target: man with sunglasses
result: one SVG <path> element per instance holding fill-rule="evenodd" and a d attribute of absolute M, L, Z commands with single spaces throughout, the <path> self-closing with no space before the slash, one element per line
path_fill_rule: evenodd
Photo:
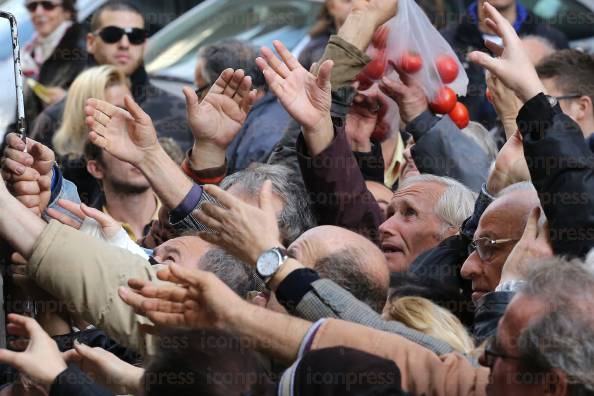
<path fill-rule="evenodd" d="M 152 119 L 160 137 L 169 137 L 174 139 L 184 150 L 190 148 L 193 142 L 193 138 L 186 120 L 186 107 L 183 100 L 160 89 L 151 83 L 143 63 L 147 37 L 144 18 L 141 12 L 131 4 L 119 1 L 109 1 L 98 9 L 94 14 L 91 21 L 91 31 L 87 36 L 87 48 L 89 55 L 88 65 L 114 65 L 124 72 L 130 79 L 132 84 L 132 94 L 135 100 Z M 35 139 L 50 147 L 52 138 L 60 123 L 64 109 L 64 100 L 55 106 L 48 108 L 36 121 L 32 134 Z"/>
<path fill-rule="evenodd" d="M 557 100 L 563 112 L 574 120 L 580 127 L 592 151 L 594 151 L 594 55 L 577 50 L 571 49 L 559 51 L 545 58 L 537 65 L 536 70 L 548 94 Z"/>

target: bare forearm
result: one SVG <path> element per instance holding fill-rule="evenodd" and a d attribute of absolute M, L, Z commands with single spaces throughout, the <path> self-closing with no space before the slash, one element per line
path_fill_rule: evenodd
<path fill-rule="evenodd" d="M 217 145 L 205 142 L 195 141 L 190 158 L 189 158 L 192 170 L 199 171 L 212 168 L 217 168 L 223 166 L 226 160 L 226 151 L 218 146 Z"/>
<path fill-rule="evenodd" d="M 332 142 L 334 138 L 334 127 L 329 112 L 326 117 L 319 123 L 319 125 L 311 129 L 302 128 L 304 137 L 310 156 L 315 157 L 325 150 Z"/>
<path fill-rule="evenodd" d="M 31 256 L 34 245 L 46 226 L 45 222 L 24 206 L 19 202 L 2 186 L 0 190 L 0 237 L 6 241 L 19 253 L 27 259 Z"/>
<path fill-rule="evenodd" d="M 145 160 L 139 167 L 164 205 L 171 209 L 176 208 L 183 200 L 192 187 L 193 183 L 186 176 L 180 168 L 166 153 L 160 146 L 152 154 L 147 156 Z"/>
<path fill-rule="evenodd" d="M 239 307 L 235 311 L 225 323 L 225 330 L 245 340 L 253 347 L 271 356 L 284 362 L 290 363 L 294 361 L 297 356 L 301 343 L 312 323 L 306 321 L 298 318 L 268 310 L 245 302 L 245 306 Z"/>

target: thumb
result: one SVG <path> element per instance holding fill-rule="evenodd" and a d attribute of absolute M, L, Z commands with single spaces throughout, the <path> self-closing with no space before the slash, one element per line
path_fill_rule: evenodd
<path fill-rule="evenodd" d="M 383 77 L 379 85 L 379 88 L 382 93 L 396 101 L 396 98 L 399 98 L 405 96 L 406 90 L 407 88 L 402 82 L 390 79 L 387 77 Z"/>
<path fill-rule="evenodd" d="M 83 358 L 81 354 L 79 354 L 77 350 L 75 349 L 71 349 L 62 353 L 62 357 L 65 362 L 68 363 L 76 363 L 80 362 Z M 74 346 L 76 347 L 76 345 L 77 341 L 75 340 Z"/>
<path fill-rule="evenodd" d="M 53 151 L 39 142 L 34 142 L 31 146 L 29 150 L 29 154 L 37 161 L 53 161 L 55 158 Z"/>
<path fill-rule="evenodd" d="M 525 229 L 523 234 L 522 239 L 526 239 L 531 240 L 536 239 L 538 231 L 538 221 L 540 217 L 540 213 L 541 211 L 539 207 L 536 207 L 531 210 Z"/>
<path fill-rule="evenodd" d="M 189 87 L 186 86 L 183 88 L 183 92 L 186 99 L 186 103 L 188 111 L 193 108 L 199 104 L 199 100 L 197 95 L 195 91 Z"/>
<path fill-rule="evenodd" d="M 272 183 L 270 180 L 266 180 L 263 184 L 260 191 L 259 200 L 259 207 L 263 210 L 268 213 L 270 212 L 274 212 L 274 208 L 272 202 Z"/>
<path fill-rule="evenodd" d="M 331 82 L 330 82 L 333 66 L 334 68 L 334 62 L 331 60 L 327 60 L 320 66 L 319 71 L 317 78 L 317 84 L 320 88 L 325 89 L 331 89 Z"/>
<path fill-rule="evenodd" d="M 143 123 L 147 121 L 148 116 L 134 100 L 131 95 L 126 95 L 124 99 L 124 103 L 126 108 L 135 121 Z"/>
<path fill-rule="evenodd" d="M 497 77 L 499 77 L 499 67 L 497 59 L 494 58 L 483 52 L 478 51 L 474 51 L 469 54 L 469 60 L 474 63 L 479 65 L 486 69 Z"/>
<path fill-rule="evenodd" d="M 17 352 L 14 352 L 7 349 L 0 349 L 0 363 L 6 364 L 21 370 L 21 353 Z"/>

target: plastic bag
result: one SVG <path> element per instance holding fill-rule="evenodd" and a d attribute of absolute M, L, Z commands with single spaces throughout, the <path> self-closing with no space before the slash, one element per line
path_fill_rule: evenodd
<path fill-rule="evenodd" d="M 394 70 L 394 64 L 400 73 L 405 73 L 417 81 L 426 93 L 428 100 L 432 103 L 431 110 L 438 114 L 449 113 L 453 108 L 452 100 L 457 101 L 456 95 L 462 96 L 466 95 L 468 80 L 466 73 L 458 58 L 450 46 L 433 25 L 423 11 L 414 0 L 400 0 L 397 15 L 376 31 L 371 44 L 367 52 L 373 59 L 363 70 L 358 78 L 360 91 L 369 88 L 371 92 L 375 88 L 374 84 L 384 76 L 393 79 L 399 79 L 399 74 Z"/>

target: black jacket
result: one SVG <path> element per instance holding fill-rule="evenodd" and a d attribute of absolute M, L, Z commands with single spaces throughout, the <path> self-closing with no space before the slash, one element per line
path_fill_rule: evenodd
<path fill-rule="evenodd" d="M 526 102 L 520 111 L 517 120 L 518 125 L 523 137 L 524 152 L 533 183 L 536 189 L 549 224 L 552 247 L 556 255 L 563 255 L 584 257 L 594 245 L 594 157 L 579 126 L 570 118 L 562 112 L 559 106 L 551 107 L 545 95 L 540 94 Z"/>
<path fill-rule="evenodd" d="M 98 384 L 92 379 L 81 371 L 78 367 L 72 365 L 58 375 L 52 384 L 50 389 L 49 396 L 113 396 L 113 393 L 109 390 Z"/>
<path fill-rule="evenodd" d="M 60 87 L 67 90 L 71 84 L 81 71 L 86 67 L 87 57 L 85 37 L 86 37 L 86 31 L 80 24 L 74 23 L 66 32 L 50 57 L 44 63 L 40 69 L 38 80 L 42 85 L 49 87 Z M 30 88 L 26 87 L 24 94 L 25 107 L 26 111 L 25 113 L 28 124 L 31 126 L 36 118 L 43 110 L 45 105 L 35 94 Z"/>
<path fill-rule="evenodd" d="M 493 292 L 485 294 L 476 304 L 476 309 L 473 329 L 472 334 L 477 345 L 479 345 L 491 336 L 495 335 L 499 321 L 503 315 L 509 303 L 516 293 L 513 292 Z"/>
<path fill-rule="evenodd" d="M 151 84 L 145 69 L 142 65 L 130 78 L 132 85 L 132 93 L 135 100 L 152 119 L 159 137 L 166 137 L 171 138 L 178 143 L 183 150 L 187 150 L 193 145 L 193 138 L 187 121 L 185 101 Z M 31 137 L 52 148 L 52 138 L 61 125 L 66 99 L 61 101 L 43 111 L 37 119 L 31 131 Z M 96 65 L 92 61 L 89 66 Z"/>
<path fill-rule="evenodd" d="M 485 73 L 482 67 L 470 62 L 467 57 L 469 53 L 476 50 L 485 52 L 489 52 L 484 43 L 483 37 L 471 12 L 472 5 L 468 13 L 462 17 L 459 24 L 448 27 L 440 31 L 456 53 L 465 69 L 469 79 L 468 94 L 460 100 L 468 107 L 471 120 L 480 122 L 489 129 L 495 126 L 497 116 L 492 106 L 485 97 L 486 86 Z M 518 36 L 534 35 L 547 39 L 558 49 L 568 48 L 568 42 L 565 36 L 560 32 L 543 23 L 532 13 L 525 11 L 525 17 L 517 29 Z"/>

